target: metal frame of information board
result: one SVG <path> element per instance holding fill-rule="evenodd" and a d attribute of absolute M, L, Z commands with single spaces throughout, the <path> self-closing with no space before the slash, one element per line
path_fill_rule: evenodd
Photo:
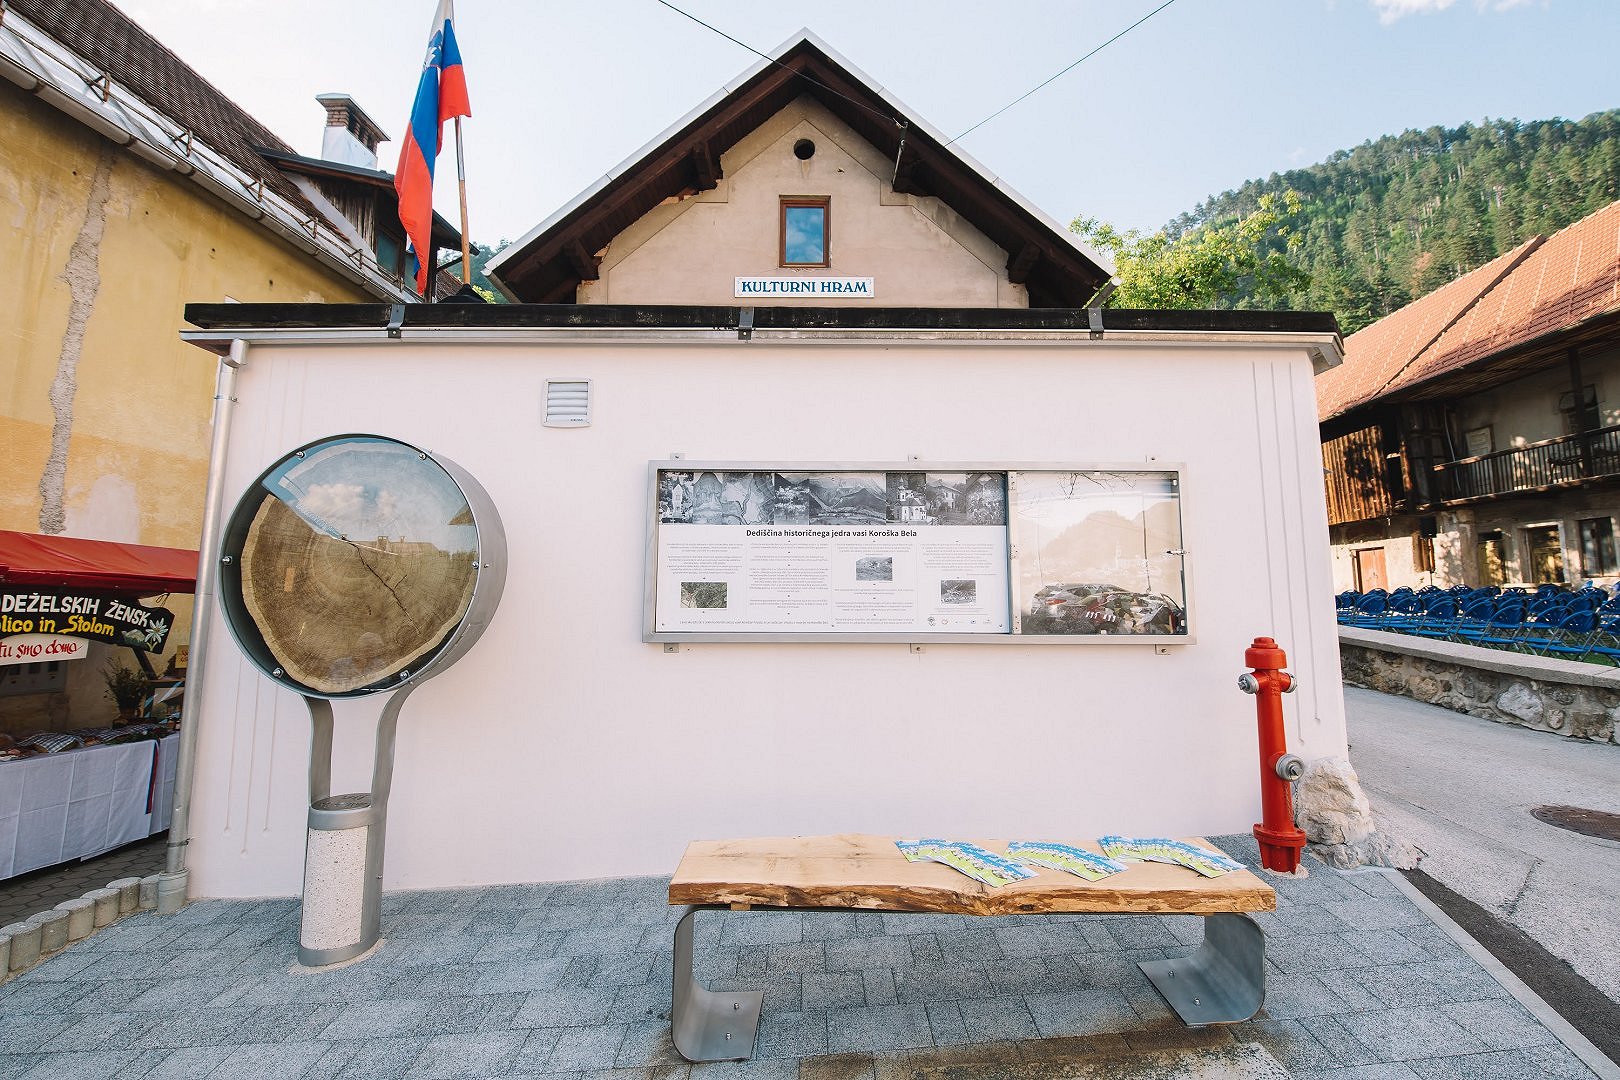
<path fill-rule="evenodd" d="M 1187 630 L 1176 634 L 1028 634 L 1017 632 L 1020 608 L 1017 602 L 1018 556 L 1012 527 L 1015 509 L 1010 473 L 1108 473 L 1165 474 L 1175 478 L 1183 545 L 1188 511 L 1185 465 L 1151 460 L 1134 462 L 1021 462 L 915 460 L 814 462 L 798 461 L 753 461 L 672 458 L 648 461 L 642 642 L 650 643 L 745 643 L 1053 645 L 1060 646 L 1157 646 L 1160 650 L 1197 644 L 1191 630 L 1192 556 L 1185 548 L 1179 550 Z M 1007 576 L 1009 631 L 992 633 L 833 631 L 673 631 L 656 629 L 658 566 L 661 524 L 658 508 L 658 478 L 662 471 L 701 472 L 872 473 L 960 473 L 987 472 L 1009 474 L 1007 514 L 1008 565 Z"/>

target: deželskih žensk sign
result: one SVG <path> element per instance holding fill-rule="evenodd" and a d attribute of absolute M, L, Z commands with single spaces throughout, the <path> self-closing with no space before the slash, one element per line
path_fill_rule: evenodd
<path fill-rule="evenodd" d="M 791 297 L 821 298 L 825 297 L 850 298 L 875 298 L 874 279 L 869 277 L 739 277 L 735 278 L 735 298 L 768 298 Z"/>
<path fill-rule="evenodd" d="M 51 634 L 89 639 L 148 652 L 162 652 L 174 621 L 173 613 L 164 608 L 146 607 L 132 600 L 112 594 L 57 588 L 29 588 L 7 586 L 0 590 L 0 636 Z"/>

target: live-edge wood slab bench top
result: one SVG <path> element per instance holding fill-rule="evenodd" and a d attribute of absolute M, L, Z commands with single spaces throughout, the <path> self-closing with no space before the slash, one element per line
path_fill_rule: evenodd
<path fill-rule="evenodd" d="M 1247 869 L 1208 879 L 1185 867 L 1150 862 L 1130 862 L 1128 870 L 1093 883 L 1059 870 L 1030 866 L 1039 876 L 999 888 L 985 885 L 941 864 L 907 861 L 895 846 L 895 838 L 851 834 L 813 837 L 778 837 L 692 842 L 669 884 L 669 904 L 851 909 L 991 915 L 1046 913 L 1152 913 L 1207 914 L 1276 910 L 1275 891 Z M 979 840 L 979 845 L 1004 855 L 1007 841 Z M 1095 840 L 1066 842 L 1100 853 Z M 1184 838 L 1194 844 L 1213 846 L 1201 838 Z"/>

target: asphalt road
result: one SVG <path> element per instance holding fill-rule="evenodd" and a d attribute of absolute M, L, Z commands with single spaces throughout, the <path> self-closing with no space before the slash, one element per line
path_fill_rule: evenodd
<path fill-rule="evenodd" d="M 1478 719 L 1400 697 L 1347 687 L 1345 693 L 1353 764 L 1384 826 L 1425 851 L 1422 869 L 1444 885 L 1515 926 L 1563 960 L 1612 1001 L 1620 1002 L 1620 843 L 1578 834 L 1537 821 L 1529 812 L 1539 805 L 1566 805 L 1620 814 L 1620 746 L 1590 743 Z"/>

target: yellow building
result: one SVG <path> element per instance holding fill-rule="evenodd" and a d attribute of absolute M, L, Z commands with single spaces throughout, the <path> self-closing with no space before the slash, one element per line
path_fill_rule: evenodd
<path fill-rule="evenodd" d="M 375 146 L 386 135 L 345 96 L 323 95 L 328 127 L 322 160 L 303 159 L 110 4 L 98 0 L 7 0 L 0 26 L 0 137 L 0 336 L 5 376 L 0 386 L 0 529 L 190 549 L 197 546 L 208 460 L 214 372 L 175 332 L 187 301 L 400 302 L 415 298 L 399 276 L 402 249 L 390 176 L 376 170 Z M 0 733 L 21 713 L 58 725 L 94 723 L 110 710 L 99 676 L 114 647 L 98 645 L 68 676 L 66 693 L 25 693 L 14 667 L 0 667 Z M 186 627 L 189 596 L 167 602 Z M 434 239 L 460 244 L 446 226 Z M 170 637 L 169 653 L 186 640 L 183 631 Z"/>

